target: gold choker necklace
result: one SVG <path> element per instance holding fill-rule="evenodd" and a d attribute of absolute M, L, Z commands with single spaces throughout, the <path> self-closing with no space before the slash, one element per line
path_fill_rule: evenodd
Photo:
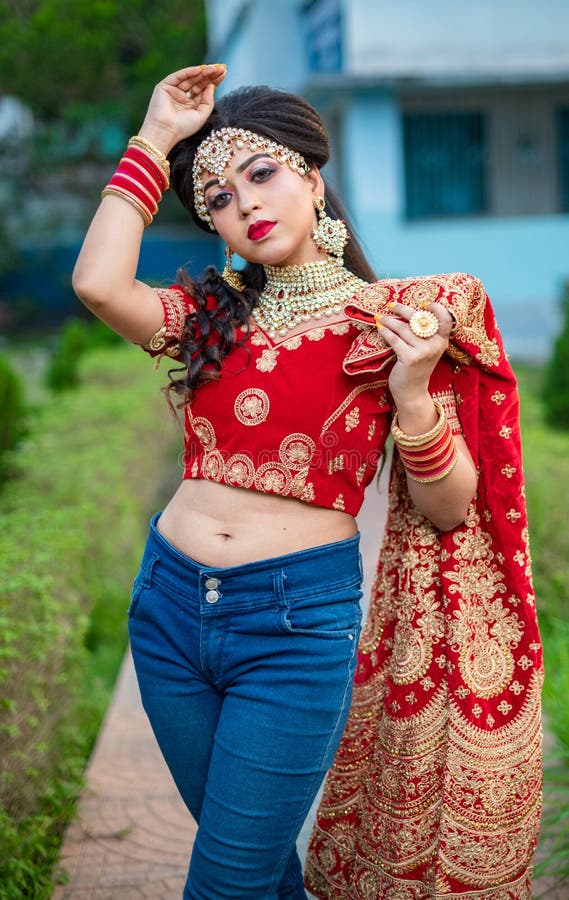
<path fill-rule="evenodd" d="M 313 319 L 317 320 L 339 314 L 344 304 L 366 283 L 332 259 L 284 267 L 265 265 L 266 283 L 252 314 L 259 327 L 272 339 L 278 335 L 285 336 L 287 332 L 303 322 Z"/>

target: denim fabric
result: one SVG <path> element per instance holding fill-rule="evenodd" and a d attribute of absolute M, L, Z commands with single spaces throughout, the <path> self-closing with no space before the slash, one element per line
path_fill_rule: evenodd
<path fill-rule="evenodd" d="M 194 562 L 168 543 L 156 528 L 157 514 L 153 518 L 141 568 L 134 584 L 129 619 L 131 645 L 143 703 L 162 752 L 184 801 L 199 825 L 184 895 L 189 900 L 306 898 L 295 841 L 340 740 L 349 708 L 361 621 L 361 563 L 358 536 L 296 553 L 229 568 L 210 568 Z"/>

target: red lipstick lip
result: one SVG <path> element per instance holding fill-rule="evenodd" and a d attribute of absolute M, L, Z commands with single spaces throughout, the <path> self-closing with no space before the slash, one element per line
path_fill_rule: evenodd
<path fill-rule="evenodd" d="M 247 233 L 248 239 L 255 241 L 259 240 L 268 234 L 276 224 L 276 222 L 260 220 L 249 226 Z"/>

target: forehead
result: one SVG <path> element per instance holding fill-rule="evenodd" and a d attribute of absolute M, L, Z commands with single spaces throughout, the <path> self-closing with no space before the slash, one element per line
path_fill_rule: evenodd
<path fill-rule="evenodd" d="M 221 171 L 219 166 L 216 166 L 217 171 L 212 171 L 205 169 L 201 174 L 200 179 L 203 186 L 213 179 L 217 181 L 220 176 L 226 178 L 238 174 L 246 169 L 249 163 L 256 158 L 272 159 L 277 162 L 273 156 L 262 150 L 258 150 L 254 151 L 248 148 L 238 148 L 233 145 L 233 153 Z"/>

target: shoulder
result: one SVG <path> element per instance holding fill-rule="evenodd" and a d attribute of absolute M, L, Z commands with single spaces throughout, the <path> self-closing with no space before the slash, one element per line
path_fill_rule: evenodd
<path fill-rule="evenodd" d="M 486 296 L 481 280 L 472 274 L 462 273 L 446 273 L 448 274 L 425 275 L 402 278 L 385 278 L 369 284 L 357 293 L 356 297 L 363 307 L 373 311 L 394 300 L 416 308 L 434 302 L 446 303 L 454 307 L 466 303 L 470 305 L 478 298 Z"/>

